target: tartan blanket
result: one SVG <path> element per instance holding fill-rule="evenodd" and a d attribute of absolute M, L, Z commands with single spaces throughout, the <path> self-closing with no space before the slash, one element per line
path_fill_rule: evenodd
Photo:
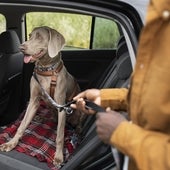
<path fill-rule="evenodd" d="M 44 102 L 41 102 L 39 109 L 38 109 L 35 117 L 30 124 L 26 130 L 23 136 L 16 147 L 15 150 L 37 158 L 40 161 L 46 162 L 50 169 L 53 170 L 59 170 L 52 164 L 53 160 L 56 149 L 56 139 L 57 135 L 56 132 L 57 124 L 52 117 L 53 115 L 45 104 Z M 79 137 L 78 135 L 72 127 L 66 125 L 64 135 L 65 135 L 64 142 L 64 160 L 67 161 L 74 150 L 78 145 L 79 143 Z M 10 140 L 15 134 L 17 129 L 20 124 L 25 112 L 25 110 L 21 115 L 19 119 L 18 119 L 13 123 L 6 127 L 0 135 L 0 144 L 4 143 Z"/>

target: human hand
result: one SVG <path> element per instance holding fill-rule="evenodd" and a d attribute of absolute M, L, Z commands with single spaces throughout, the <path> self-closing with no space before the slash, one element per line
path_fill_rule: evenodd
<path fill-rule="evenodd" d="M 96 118 L 96 130 L 99 137 L 103 142 L 109 144 L 112 133 L 114 132 L 121 122 L 122 123 L 123 121 L 127 121 L 124 116 L 122 116 L 119 112 L 113 111 L 109 109 L 108 108 L 106 112 L 101 112 L 97 113 Z"/>
<path fill-rule="evenodd" d="M 76 101 L 76 104 L 71 104 L 71 106 L 73 109 L 77 109 L 82 111 L 87 114 L 93 114 L 96 112 L 94 111 L 86 108 L 85 105 L 86 104 L 84 99 L 86 99 L 99 105 L 101 104 L 100 91 L 101 90 L 95 89 L 90 89 L 86 90 L 80 93 L 72 99 Z"/>

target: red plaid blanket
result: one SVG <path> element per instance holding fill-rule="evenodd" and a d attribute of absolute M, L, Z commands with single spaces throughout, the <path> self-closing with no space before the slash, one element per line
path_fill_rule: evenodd
<path fill-rule="evenodd" d="M 57 169 L 53 164 L 53 159 L 56 149 L 56 144 L 55 144 L 57 134 L 56 133 L 57 123 L 52 118 L 52 114 L 50 111 L 43 102 L 42 102 L 38 110 L 34 119 L 30 124 L 26 130 L 22 138 L 19 143 L 15 149 L 16 150 L 18 151 L 37 158 L 39 161 L 43 161 L 47 162 L 48 165 L 51 170 L 57 170 Z M 74 129 L 66 126 L 65 130 L 64 149 L 64 157 L 65 161 L 67 161 L 69 157 L 78 144 L 79 138 Z M 12 124 L 5 128 L 3 132 L 0 135 L 0 144 L 1 144 L 10 140 L 15 134 L 18 127 L 19 126 L 25 112 L 25 110 L 21 117 Z"/>

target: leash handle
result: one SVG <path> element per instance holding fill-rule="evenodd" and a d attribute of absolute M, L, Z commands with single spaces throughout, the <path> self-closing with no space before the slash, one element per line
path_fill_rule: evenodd
<path fill-rule="evenodd" d="M 105 112 L 105 109 L 98 105 L 86 99 L 85 100 L 85 108 L 88 109 L 95 110 L 93 111 L 100 112 Z M 77 102 L 73 100 L 69 102 L 62 106 L 64 107 L 62 109 L 66 110 L 67 114 L 72 114 L 73 112 L 72 107 L 71 109 L 70 105 Z"/>
<path fill-rule="evenodd" d="M 91 109 L 97 112 L 105 112 L 105 109 L 98 105 L 93 102 L 90 101 L 85 99 L 85 106 L 87 109 Z"/>

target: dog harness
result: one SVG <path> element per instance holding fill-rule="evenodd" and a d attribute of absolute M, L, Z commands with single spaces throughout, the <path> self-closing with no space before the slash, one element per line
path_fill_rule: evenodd
<path fill-rule="evenodd" d="M 35 65 L 34 72 L 35 73 L 42 76 L 49 76 L 51 77 L 50 88 L 50 95 L 53 100 L 54 98 L 55 88 L 57 83 L 57 79 L 58 73 L 62 70 L 63 66 L 63 62 L 62 61 L 58 64 L 59 63 L 55 63 L 54 65 L 47 67 L 41 67 L 37 65 L 36 67 Z M 69 97 L 68 95 L 66 100 L 69 101 L 71 101 L 73 97 L 77 94 L 77 90 L 78 88 L 76 84 L 77 84 L 76 81 L 75 79 L 75 85 L 72 93 Z"/>
<path fill-rule="evenodd" d="M 50 89 L 50 95 L 53 99 L 54 98 L 54 94 L 57 81 L 57 75 L 61 70 L 63 67 L 63 62 L 60 62 L 57 68 L 56 69 L 56 64 L 52 66 L 48 67 L 41 67 L 37 66 L 34 68 L 34 72 L 39 75 L 44 76 L 51 76 Z"/>

